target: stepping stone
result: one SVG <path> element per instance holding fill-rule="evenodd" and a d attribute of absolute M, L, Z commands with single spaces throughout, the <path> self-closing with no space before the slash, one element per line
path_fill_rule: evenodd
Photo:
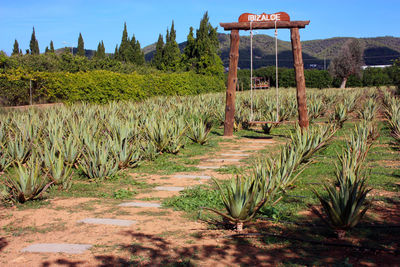
<path fill-rule="evenodd" d="M 220 169 L 220 166 L 197 166 L 197 168 L 202 169 Z"/>
<path fill-rule="evenodd" d="M 232 153 L 224 153 L 220 155 L 225 156 L 231 156 L 246 157 L 250 155 L 248 154 L 233 153 Z"/>
<path fill-rule="evenodd" d="M 175 187 L 171 186 L 171 187 L 162 186 L 159 186 L 154 188 L 155 190 L 164 191 L 175 191 L 177 192 L 182 191 L 186 188 L 182 187 Z"/>
<path fill-rule="evenodd" d="M 239 159 L 210 159 L 206 161 L 215 162 L 237 162 L 241 160 Z"/>
<path fill-rule="evenodd" d="M 92 245 L 84 244 L 77 244 L 55 243 L 37 243 L 39 244 L 34 244 L 27 247 L 21 250 L 21 252 L 29 252 L 50 253 L 60 253 L 77 254 L 81 254 L 92 247 Z"/>
<path fill-rule="evenodd" d="M 95 224 L 111 225 L 122 226 L 129 226 L 136 223 L 136 221 L 128 220 L 113 219 L 95 218 L 88 218 L 78 221 L 78 223 Z"/>
<path fill-rule="evenodd" d="M 184 178 L 193 179 L 211 179 L 211 177 L 210 176 L 202 175 L 177 175 L 173 176 L 173 178 L 186 179 Z"/>
<path fill-rule="evenodd" d="M 161 207 L 161 204 L 157 203 L 143 202 L 126 202 L 118 205 L 118 206 L 125 207 L 150 207 L 157 208 Z"/>
<path fill-rule="evenodd" d="M 274 141 L 270 140 L 249 140 L 246 142 L 253 143 L 268 144 L 274 143 Z"/>

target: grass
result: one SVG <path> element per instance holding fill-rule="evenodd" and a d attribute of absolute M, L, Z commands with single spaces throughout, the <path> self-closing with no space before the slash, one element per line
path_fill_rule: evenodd
<path fill-rule="evenodd" d="M 279 220 L 297 221 L 302 219 L 298 212 L 308 209 L 310 205 L 320 204 L 311 189 L 313 188 L 320 192 L 323 190 L 322 183 L 330 181 L 334 179 L 334 175 L 335 167 L 333 163 L 337 161 L 337 154 L 342 150 L 345 145 L 345 137 L 349 135 L 354 128 L 354 121 L 345 122 L 343 128 L 336 133 L 334 138 L 326 149 L 316 154 L 312 162 L 300 175 L 295 185 L 283 198 L 278 204 L 273 207 L 263 207 L 260 216 L 264 216 Z M 392 169 L 385 167 L 380 163 L 381 159 L 393 160 L 400 161 L 400 156 L 397 152 L 394 156 L 391 146 L 372 146 L 367 158 L 368 165 L 367 173 L 369 185 L 376 189 L 383 190 L 394 191 L 398 192 L 400 187 L 395 184 L 400 176 L 400 171 L 396 169 Z M 224 209 L 218 193 L 213 186 L 199 186 L 184 191 L 178 196 L 167 199 L 162 205 L 187 212 L 190 218 L 195 218 L 201 207 L 207 207 L 219 209 Z M 392 141 L 385 123 L 379 123 L 380 137 L 374 142 L 378 144 L 388 144 Z M 247 171 L 250 167 L 238 167 L 231 165 L 218 170 L 219 173 L 236 175 Z M 272 134 L 277 135 L 284 140 L 287 138 L 293 128 L 291 125 L 284 125 L 273 129 Z M 251 135 L 251 131 L 244 130 L 237 133 L 240 137 L 257 136 L 261 136 L 261 134 L 256 132 Z M 270 150 L 277 150 L 277 146 Z M 266 151 L 263 151 L 259 154 L 263 155 Z"/>

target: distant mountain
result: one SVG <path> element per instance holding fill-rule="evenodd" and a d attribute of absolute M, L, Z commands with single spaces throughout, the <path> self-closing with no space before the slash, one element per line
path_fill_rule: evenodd
<path fill-rule="evenodd" d="M 351 37 L 337 37 L 327 39 L 304 41 L 302 42 L 303 58 L 305 68 L 313 68 L 324 69 L 324 56 L 326 60 L 325 64 L 327 68 L 330 61 L 340 50 L 341 46 Z M 387 65 L 391 64 L 393 59 L 400 58 L 400 38 L 387 36 L 386 37 L 366 38 L 358 38 L 365 45 L 364 60 L 366 65 Z M 253 40 L 253 67 L 257 68 L 265 66 L 275 65 L 275 41 L 273 37 L 266 35 L 254 35 Z M 290 42 L 278 40 L 278 62 L 280 67 L 293 67 L 293 61 Z M 250 36 L 240 36 L 239 61 L 238 66 L 243 69 L 250 68 Z M 229 61 L 230 39 L 229 34 L 219 33 L 218 36 L 220 43 L 220 55 L 225 67 L 229 66 Z M 155 43 L 143 48 L 146 60 L 149 61 L 153 56 L 155 48 Z M 178 44 L 181 50 L 185 47 L 186 42 Z"/>

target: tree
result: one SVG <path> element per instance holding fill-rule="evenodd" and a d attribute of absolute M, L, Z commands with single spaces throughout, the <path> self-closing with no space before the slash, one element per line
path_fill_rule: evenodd
<path fill-rule="evenodd" d="M 163 52 L 163 66 L 164 64 L 166 70 L 173 71 L 175 71 L 179 69 L 179 64 L 181 60 L 181 55 L 179 47 L 176 41 L 176 32 L 174 28 L 174 21 L 172 21 L 171 29 L 169 32 L 167 28 L 166 41 Z"/>
<path fill-rule="evenodd" d="M 84 44 L 83 38 L 80 32 L 78 39 L 77 55 L 80 56 L 85 56 L 85 53 Z"/>
<path fill-rule="evenodd" d="M 342 47 L 339 53 L 331 62 L 329 66 L 329 71 L 331 75 L 342 80 L 340 88 L 345 88 L 348 79 L 350 75 L 354 75 L 359 76 L 361 75 L 361 67 L 363 64 L 363 47 L 360 42 L 356 39 L 351 39 L 346 42 Z"/>
<path fill-rule="evenodd" d="M 121 43 L 119 47 L 118 55 L 118 59 L 121 61 L 128 62 L 132 62 L 133 56 L 133 48 L 129 39 L 127 31 L 127 26 L 125 21 L 124 26 L 124 28 L 122 36 Z"/>
<path fill-rule="evenodd" d="M 50 51 L 47 45 L 45 49 L 45 54 L 48 54 Z"/>
<path fill-rule="evenodd" d="M 97 50 L 94 55 L 95 58 L 100 59 L 104 59 L 106 57 L 104 44 L 102 40 L 98 45 Z"/>
<path fill-rule="evenodd" d="M 216 75 L 222 78 L 224 70 L 222 61 L 218 54 L 219 48 L 219 44 L 217 32 L 217 28 L 213 28 L 209 21 L 208 12 L 206 12 L 200 22 L 200 26 L 198 30 L 196 30 L 196 37 L 194 40 L 193 28 L 191 28 L 187 38 L 188 46 L 185 48 L 184 63 L 188 69 L 192 69 L 201 74 Z"/>
<path fill-rule="evenodd" d="M 163 37 L 160 33 L 156 45 L 156 47 L 154 56 L 152 60 L 152 65 L 157 68 L 157 69 L 162 70 L 164 69 L 163 64 L 163 52 L 164 44 Z"/>
<path fill-rule="evenodd" d="M 30 53 L 33 54 L 38 54 L 40 53 L 39 49 L 38 40 L 36 38 L 35 33 L 35 29 L 33 26 L 33 31 L 31 36 L 30 45 Z"/>
<path fill-rule="evenodd" d="M 51 53 L 55 53 L 54 45 L 52 39 L 50 42 L 50 51 Z"/>
<path fill-rule="evenodd" d="M 134 35 L 132 35 L 131 42 L 132 51 L 132 55 L 131 62 L 136 64 L 139 65 L 143 65 L 145 60 L 144 59 L 144 53 L 142 52 L 140 44 L 138 40 L 136 40 Z"/>
<path fill-rule="evenodd" d="M 15 40 L 12 53 L 11 55 L 13 56 L 15 55 L 19 55 L 19 53 L 20 51 L 18 42 L 15 38 Z"/>
<path fill-rule="evenodd" d="M 187 37 L 187 43 L 185 48 L 184 49 L 183 61 L 185 65 L 187 70 L 193 70 L 196 68 L 195 65 L 195 57 L 194 53 L 195 53 L 196 40 L 194 36 L 194 31 L 193 27 L 190 27 L 190 29 L 189 33 Z"/>
<path fill-rule="evenodd" d="M 119 58 L 119 54 L 118 56 L 119 50 L 118 44 L 117 46 L 116 44 L 115 50 L 113 55 L 113 59 L 117 59 L 118 61 Z"/>

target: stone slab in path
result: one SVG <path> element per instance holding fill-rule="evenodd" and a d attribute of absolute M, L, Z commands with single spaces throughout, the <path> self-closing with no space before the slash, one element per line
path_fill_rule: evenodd
<path fill-rule="evenodd" d="M 182 187 L 178 187 L 170 186 L 171 187 L 163 186 L 158 186 L 154 188 L 155 190 L 164 191 L 174 191 L 178 192 L 183 190 L 186 188 Z"/>
<path fill-rule="evenodd" d="M 193 175 L 174 175 L 173 178 L 186 179 L 184 178 L 191 179 L 211 179 L 211 177 L 206 175 L 195 175 L 191 174 Z"/>
<path fill-rule="evenodd" d="M 125 207 L 148 207 L 157 208 L 161 207 L 161 204 L 157 203 L 143 202 L 126 202 L 118 205 L 118 206 Z"/>
<path fill-rule="evenodd" d="M 21 252 L 27 252 L 48 253 L 60 253 L 77 254 L 81 254 L 92 247 L 92 245 L 84 244 L 77 244 L 57 243 L 40 243 L 36 244 L 33 244 L 21 250 Z"/>
<path fill-rule="evenodd" d="M 236 153 L 223 153 L 219 155 L 226 156 L 233 156 L 244 157 L 248 157 L 249 155 L 250 154 Z"/>
<path fill-rule="evenodd" d="M 202 169 L 218 169 L 221 167 L 219 166 L 197 166 L 197 168 Z"/>
<path fill-rule="evenodd" d="M 265 140 L 247 140 L 248 143 L 257 143 L 261 144 L 265 143 L 263 144 L 268 144 L 275 143 L 275 141 L 267 139 Z"/>
<path fill-rule="evenodd" d="M 223 159 L 210 159 L 206 161 L 215 162 L 238 162 L 241 160 L 239 159 L 227 159 L 221 158 Z"/>
<path fill-rule="evenodd" d="M 78 221 L 78 223 L 95 224 L 111 225 L 120 226 L 129 226 L 136 223 L 136 221 L 128 220 L 115 219 L 99 218 L 88 218 Z"/>

